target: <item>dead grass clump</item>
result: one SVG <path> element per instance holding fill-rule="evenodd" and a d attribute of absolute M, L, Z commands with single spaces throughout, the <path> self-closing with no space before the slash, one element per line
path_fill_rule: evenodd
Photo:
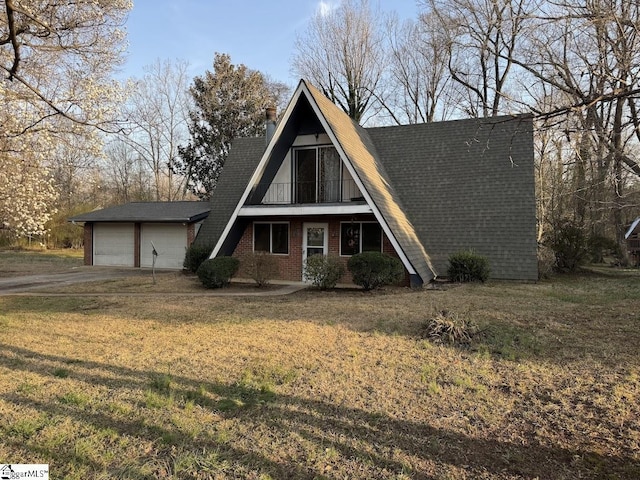
<path fill-rule="evenodd" d="M 423 326 L 422 337 L 428 339 L 435 343 L 456 346 L 463 346 L 468 347 L 479 331 L 478 326 L 472 321 L 454 312 L 446 310 L 440 310 Z"/>

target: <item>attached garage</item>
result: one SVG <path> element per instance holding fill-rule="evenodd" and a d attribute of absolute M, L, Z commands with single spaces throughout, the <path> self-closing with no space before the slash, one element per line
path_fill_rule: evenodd
<path fill-rule="evenodd" d="M 74 223 L 84 223 L 84 260 L 86 265 L 107 266 L 124 266 L 149 268 L 153 266 L 154 248 L 157 254 L 155 267 L 162 269 L 182 269 L 186 250 L 193 240 L 202 222 L 208 215 L 210 208 L 209 202 L 185 202 L 136 202 L 94 211 L 73 217 L 68 220 Z"/>
<path fill-rule="evenodd" d="M 182 268 L 183 263 L 187 246 L 187 226 L 182 224 L 145 223 L 141 225 L 140 242 L 140 267 L 153 267 L 153 248 L 155 248 L 157 255 L 155 266 L 159 268 L 178 269 Z"/>
<path fill-rule="evenodd" d="M 99 223 L 94 225 L 93 232 L 93 265 L 102 266 L 134 266 L 134 224 L 130 223 Z"/>

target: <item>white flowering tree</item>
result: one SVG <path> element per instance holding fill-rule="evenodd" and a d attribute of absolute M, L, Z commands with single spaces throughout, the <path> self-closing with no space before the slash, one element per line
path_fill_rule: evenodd
<path fill-rule="evenodd" d="M 100 131 L 114 130 L 120 86 L 111 78 L 113 70 L 121 61 L 125 46 L 125 32 L 121 28 L 132 5 L 131 0 L 0 0 L 0 126 L 0 227 L 19 235 L 43 233 L 46 222 L 55 210 L 56 190 L 50 173 L 61 143 L 68 143 L 70 138 L 82 138 L 78 143 L 88 156 L 95 156 L 101 151 Z"/>
<path fill-rule="evenodd" d="M 48 170 L 37 166 L 35 162 L 31 162 L 24 157 L 7 159 L 6 157 L 2 160 L 6 168 L 0 169 L 0 215 L 2 221 L 1 228 L 10 230 L 13 235 L 19 236 L 42 235 L 46 230 L 45 226 L 55 212 L 55 208 L 52 207 L 57 197 L 56 189 L 52 182 Z"/>

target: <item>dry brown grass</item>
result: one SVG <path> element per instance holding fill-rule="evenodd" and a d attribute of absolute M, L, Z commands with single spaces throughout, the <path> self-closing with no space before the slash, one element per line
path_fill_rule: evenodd
<path fill-rule="evenodd" d="M 640 474 L 640 390 L 639 327 L 640 276 L 616 277 L 591 274 L 535 284 L 491 283 L 417 292 L 397 288 L 369 294 L 357 291 L 306 291 L 284 297 L 226 297 L 181 298 L 179 293 L 162 297 L 0 297 L 0 460 L 19 463 L 50 463 L 53 478 L 226 478 L 563 479 L 638 478 Z M 434 345 L 418 336 L 428 317 L 441 310 L 453 311 L 477 323 L 485 334 L 467 350 Z"/>
<path fill-rule="evenodd" d="M 57 250 L 34 249 L 30 250 L 0 250 L 0 277 L 46 273 L 56 273 L 68 271 L 71 268 L 78 267 L 83 264 L 83 251 L 71 249 Z"/>

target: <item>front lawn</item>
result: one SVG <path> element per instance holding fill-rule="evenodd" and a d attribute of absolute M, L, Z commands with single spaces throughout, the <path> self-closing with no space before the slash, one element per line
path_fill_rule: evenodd
<path fill-rule="evenodd" d="M 0 462 L 50 464 L 51 478 L 176 479 L 238 478 L 261 479 L 319 478 L 392 479 L 513 479 L 640 478 L 640 274 L 617 275 L 613 270 L 531 284 L 492 282 L 416 292 L 401 288 L 368 293 L 358 291 L 302 292 L 282 297 L 144 297 L 0 297 Z M 420 337 L 426 320 L 445 310 L 475 321 L 483 332 L 469 349 L 435 345 Z"/>
<path fill-rule="evenodd" d="M 49 250 L 41 249 L 33 249 L 31 250 L 0 250 L 0 277 L 6 277 L 20 275 L 43 274 L 65 272 L 72 268 L 83 266 L 83 249 L 77 249 Z"/>

